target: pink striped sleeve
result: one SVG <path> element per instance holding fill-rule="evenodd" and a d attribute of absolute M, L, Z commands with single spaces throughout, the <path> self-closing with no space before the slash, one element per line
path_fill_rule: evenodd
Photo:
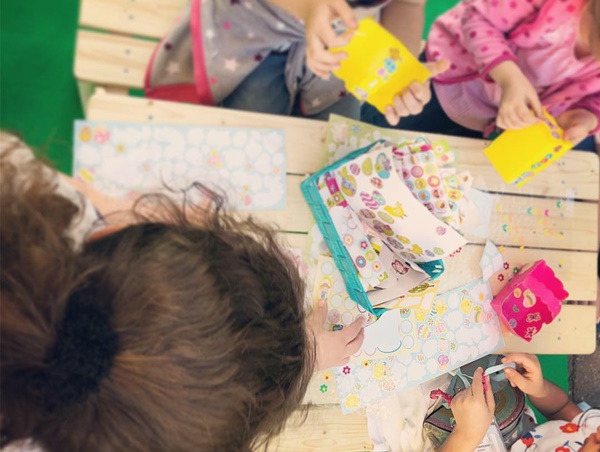
<path fill-rule="evenodd" d="M 522 0 L 467 0 L 465 11 L 461 20 L 461 25 L 466 48 L 473 57 L 481 74 L 487 76 L 490 70 L 502 62 L 508 60 L 515 60 L 515 56 L 506 38 L 507 34 L 519 24 L 534 17 L 537 11 L 534 2 Z"/>

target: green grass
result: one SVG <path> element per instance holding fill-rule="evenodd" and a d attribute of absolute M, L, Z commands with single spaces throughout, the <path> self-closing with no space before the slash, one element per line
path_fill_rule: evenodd
<path fill-rule="evenodd" d="M 0 127 L 17 132 L 32 146 L 45 152 L 60 171 L 70 172 L 72 151 L 72 129 L 73 119 L 83 118 L 72 70 L 78 9 L 78 0 L 49 1 L 45 0 L 1 0 L 0 5 L 0 28 L 2 32 L 0 43 Z M 568 369 L 566 356 L 540 357 L 546 377 L 563 388 L 568 389 Z M 426 13 L 426 31 L 435 17 L 458 2 L 454 0 L 429 0 Z"/>

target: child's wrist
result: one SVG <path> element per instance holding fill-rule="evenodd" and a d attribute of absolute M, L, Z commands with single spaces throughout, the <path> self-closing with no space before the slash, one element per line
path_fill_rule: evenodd
<path fill-rule="evenodd" d="M 451 435 L 454 436 L 454 441 L 456 445 L 460 445 L 465 450 L 470 450 L 474 449 L 482 442 L 485 432 L 483 434 L 479 434 L 471 428 L 466 427 L 462 428 L 457 425 L 453 430 Z"/>
<path fill-rule="evenodd" d="M 543 399 L 549 395 L 550 391 L 550 385 L 551 385 L 548 380 L 544 379 L 542 384 L 540 388 L 536 391 L 529 394 L 527 395 L 531 398 L 539 399 Z"/>

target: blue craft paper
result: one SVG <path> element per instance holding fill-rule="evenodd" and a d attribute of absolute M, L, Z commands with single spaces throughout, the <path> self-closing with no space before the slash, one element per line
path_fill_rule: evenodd
<path fill-rule="evenodd" d="M 108 196 L 136 198 L 140 193 L 165 192 L 165 186 L 180 192 L 187 189 L 195 182 L 200 182 L 211 188 L 226 193 L 228 204 L 242 210 L 277 210 L 286 208 L 286 164 L 285 131 L 277 129 L 218 127 L 111 122 L 75 121 L 73 176 L 91 185 Z"/>

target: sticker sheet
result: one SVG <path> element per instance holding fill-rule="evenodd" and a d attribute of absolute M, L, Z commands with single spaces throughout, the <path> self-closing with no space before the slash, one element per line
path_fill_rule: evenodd
<path fill-rule="evenodd" d="M 466 240 L 452 228 L 434 217 L 413 195 L 397 174 L 391 148 L 382 146 L 353 160 L 335 170 L 335 176 L 339 186 L 345 187 L 344 196 L 347 203 L 360 216 L 362 221 L 382 240 L 403 258 L 415 262 L 429 262 L 446 257 L 465 244 Z"/>
<path fill-rule="evenodd" d="M 186 126 L 130 123 L 75 121 L 73 176 L 110 196 L 136 198 L 142 193 L 167 192 L 165 186 L 179 193 L 188 189 L 197 181 L 227 194 L 228 202 L 238 209 L 284 209 L 286 205 L 286 166 L 285 131 L 276 129 L 241 128 Z"/>
<path fill-rule="evenodd" d="M 490 304 L 492 297 L 488 284 L 481 279 L 437 297 L 430 312 L 406 309 L 398 311 L 402 319 L 410 319 L 416 329 L 417 339 L 413 344 L 402 344 L 411 352 L 388 358 L 349 364 L 335 369 L 337 388 L 344 413 L 349 413 L 377 402 L 397 392 L 422 383 L 493 352 L 504 346 L 498 318 Z"/>

